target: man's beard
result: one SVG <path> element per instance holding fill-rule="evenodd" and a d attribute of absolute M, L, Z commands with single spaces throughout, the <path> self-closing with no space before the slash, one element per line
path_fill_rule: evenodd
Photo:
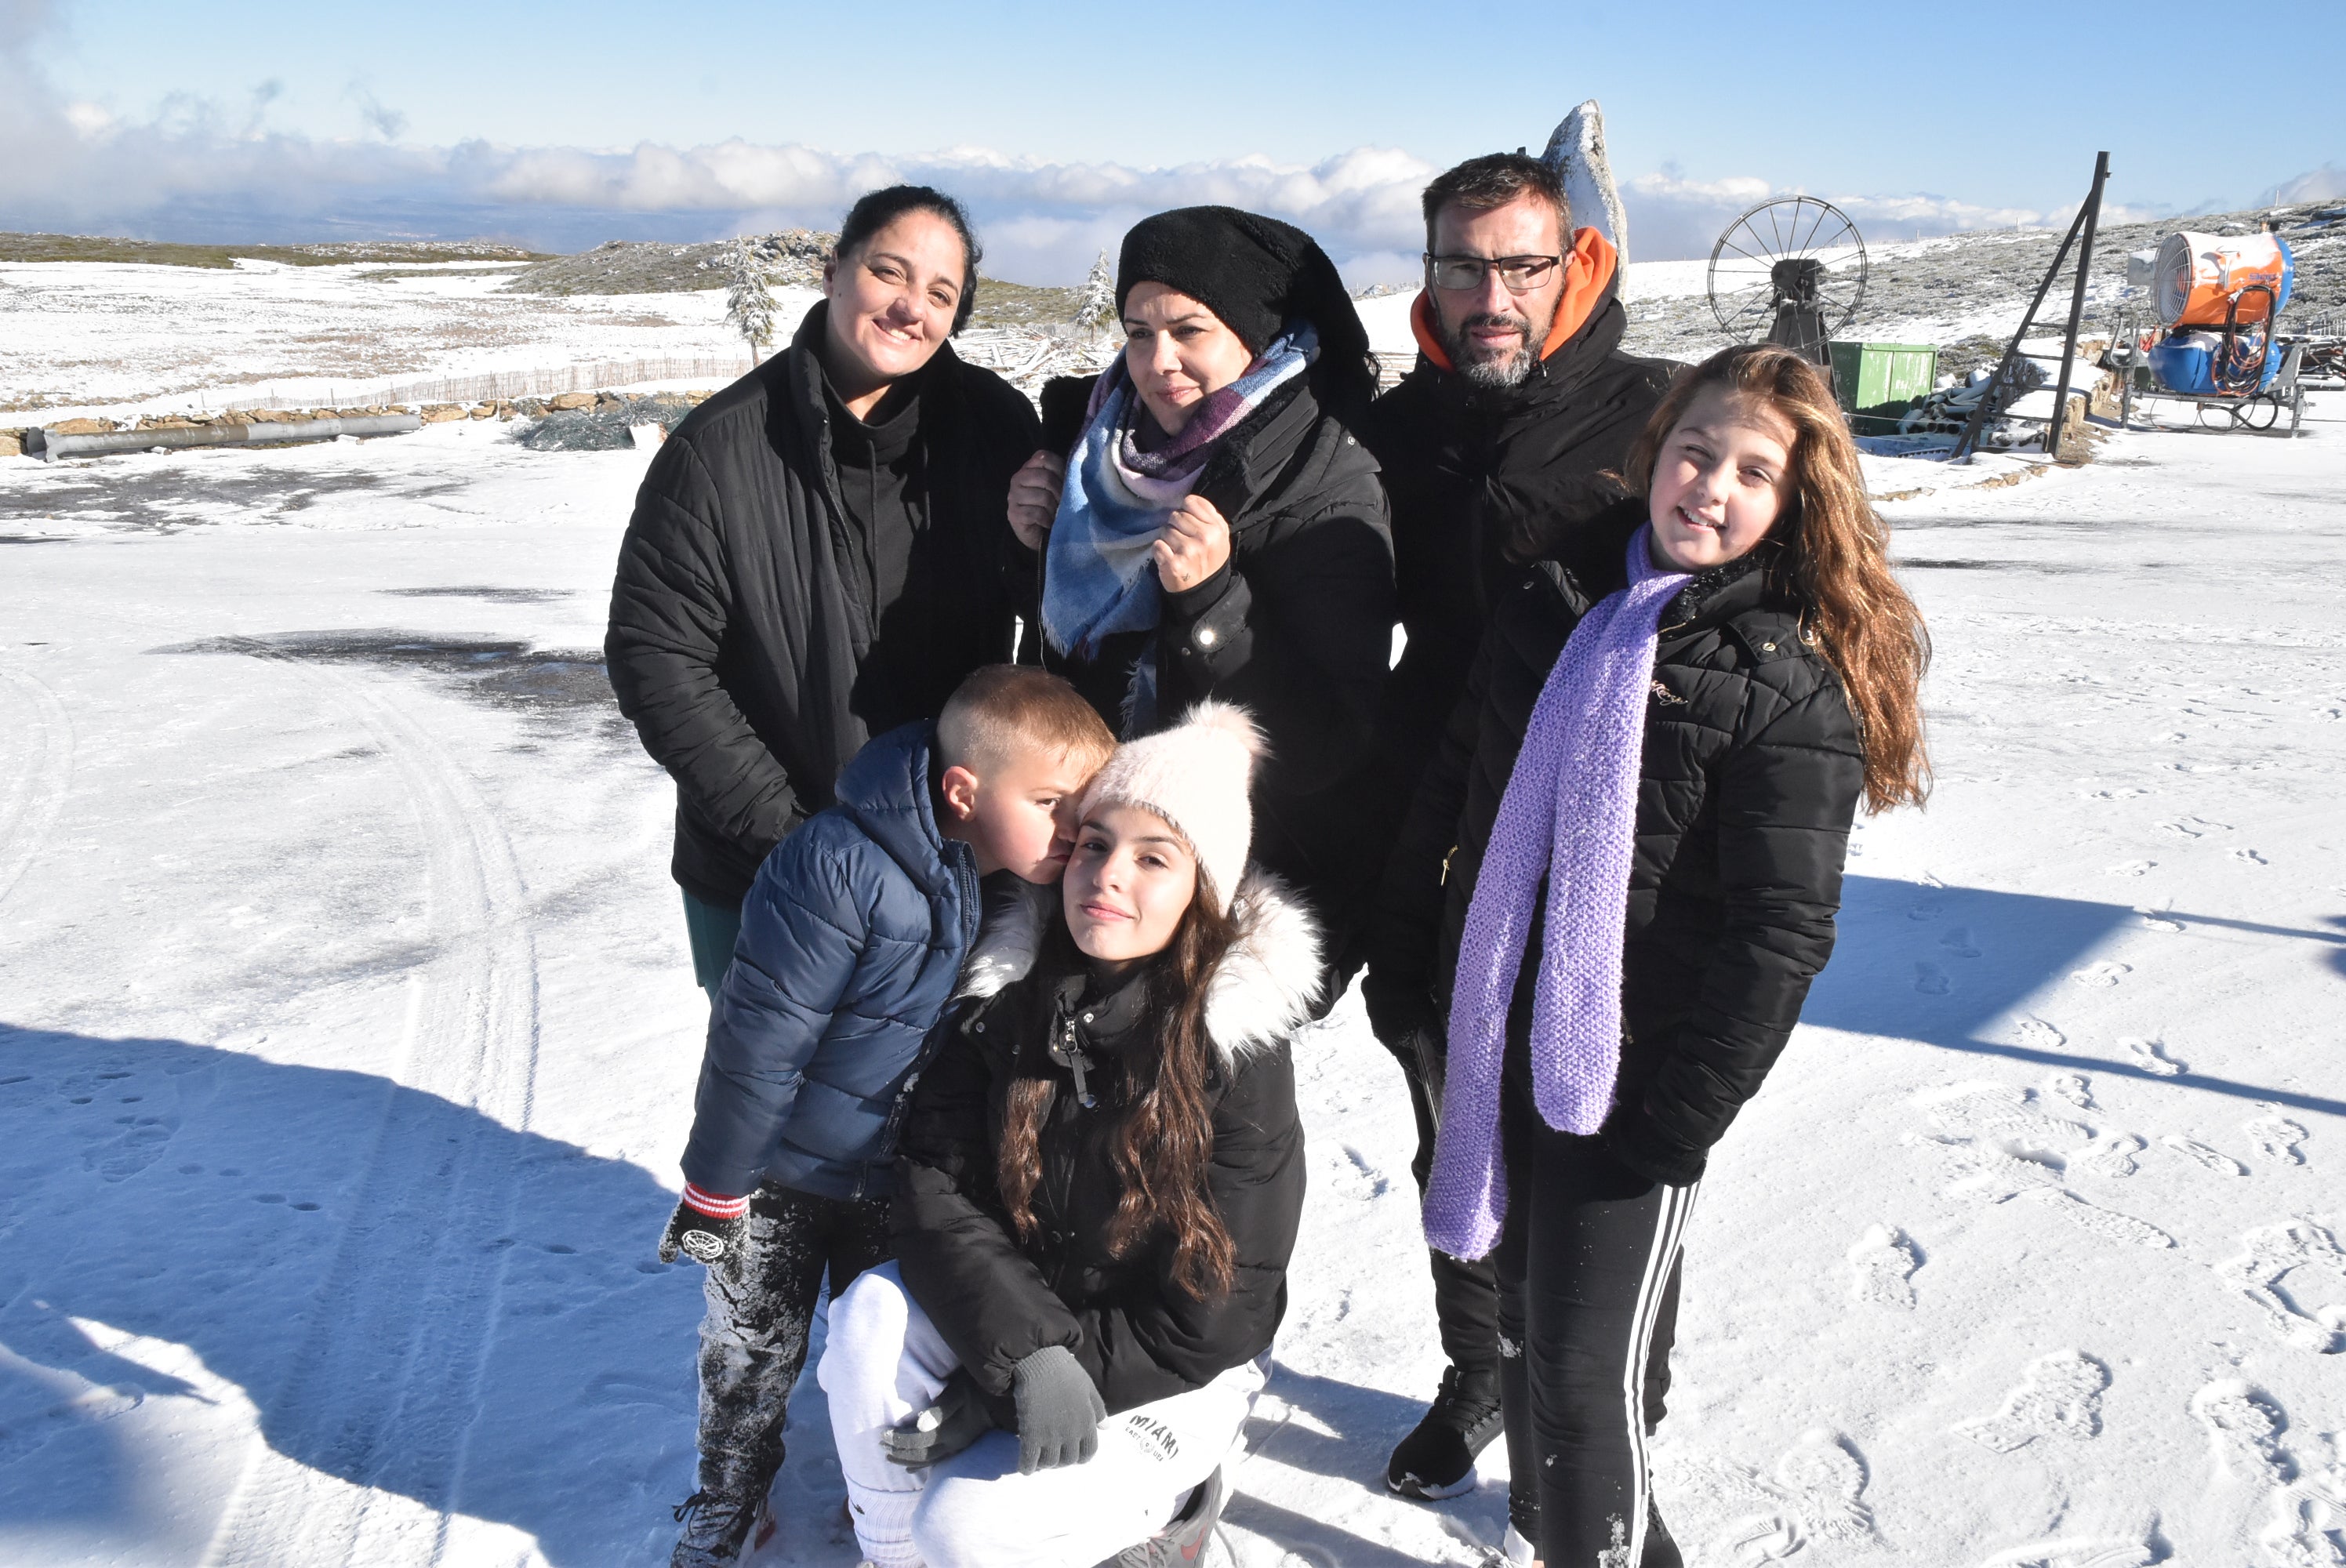
<path fill-rule="evenodd" d="M 1479 387 L 1503 389 L 1519 385 L 1527 378 L 1538 358 L 1538 345 L 1545 335 L 1546 324 L 1535 325 L 1525 315 L 1504 312 L 1480 312 L 1464 319 L 1448 335 L 1447 350 L 1459 375 Z M 1483 325 L 1501 325 L 1514 328 L 1522 335 L 1515 351 L 1497 358 L 1474 358 L 1467 335 L 1471 330 Z"/>

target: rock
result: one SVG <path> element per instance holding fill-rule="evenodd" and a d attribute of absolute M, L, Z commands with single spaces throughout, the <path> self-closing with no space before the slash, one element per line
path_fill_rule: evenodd
<path fill-rule="evenodd" d="M 420 418 L 423 423 L 445 423 L 463 419 L 467 416 L 462 405 L 451 403 L 426 403 L 420 409 Z"/>
<path fill-rule="evenodd" d="M 83 418 L 64 421 L 46 427 L 48 433 L 59 435 L 96 434 L 111 433 L 116 427 L 112 422 L 103 419 Z"/>
<path fill-rule="evenodd" d="M 548 410 L 560 411 L 592 408 L 597 404 L 597 395 L 591 392 L 573 392 L 557 395 L 546 400 L 545 405 Z"/>
<path fill-rule="evenodd" d="M 10 456 L 22 455 L 24 451 L 24 432 L 16 430 L 0 430 L 0 456 Z"/>
<path fill-rule="evenodd" d="M 474 420 L 484 420 L 493 417 L 496 412 L 496 407 L 494 403 L 484 402 L 473 406 L 468 412 L 468 418 Z"/>

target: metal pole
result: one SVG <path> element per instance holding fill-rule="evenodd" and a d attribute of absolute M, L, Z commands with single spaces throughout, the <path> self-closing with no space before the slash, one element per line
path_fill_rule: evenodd
<path fill-rule="evenodd" d="M 2046 440 L 2047 457 L 2058 461 L 2078 336 L 2087 286 L 2095 236 L 2104 188 L 2108 175 L 2108 152 L 2101 151 L 2097 156 L 2092 188 L 2081 216 L 2083 226 L 2072 303 L 2067 323 L 2064 353 L 2056 387 L 2054 412 Z"/>

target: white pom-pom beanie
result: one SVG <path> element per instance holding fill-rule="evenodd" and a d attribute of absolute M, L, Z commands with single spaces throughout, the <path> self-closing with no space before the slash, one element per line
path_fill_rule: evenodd
<path fill-rule="evenodd" d="M 1210 699 L 1195 704 L 1178 726 L 1121 745 L 1088 785 L 1081 810 L 1086 816 L 1107 807 L 1130 805 L 1161 817 L 1188 842 L 1212 884 L 1223 913 L 1228 914 L 1245 869 L 1251 839 L 1250 784 L 1253 767 L 1267 748 L 1246 708 Z"/>

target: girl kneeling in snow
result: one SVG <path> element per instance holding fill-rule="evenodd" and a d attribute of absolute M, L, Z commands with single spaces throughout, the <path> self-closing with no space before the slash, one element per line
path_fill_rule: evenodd
<path fill-rule="evenodd" d="M 1261 745 L 1243 710 L 1208 701 L 1178 727 L 1122 747 L 1091 783 L 1056 908 L 1047 889 L 991 914 L 974 947 L 947 1044 L 916 1089 L 901 1142 L 893 1262 L 863 1274 L 835 1304 L 821 1369 L 862 1552 L 880 1567 L 1189 1562 L 1219 1512 L 1222 1465 L 1266 1374 L 1306 1176 L 1288 1035 L 1311 1014 L 1319 940 L 1309 915 L 1271 878 L 1245 869 L 1251 831 L 1248 781 Z"/>
<path fill-rule="evenodd" d="M 1921 801 L 1928 784 L 1916 691 L 1928 650 L 1920 616 L 1887 568 L 1885 530 L 1868 503 L 1854 446 L 1827 385 L 1810 364 L 1780 347 L 1728 350 L 1679 378 L 1631 451 L 1625 477 L 1646 495 L 1581 523 L 1495 611 L 1468 691 L 1389 867 L 1375 944 L 1383 984 L 1433 983 L 1448 1019 L 1446 1082 L 1423 1217 L 1432 1245 L 1461 1258 L 1494 1255 L 1501 1288 L 1502 1396 L 1512 1472 L 1510 1555 L 1562 1568 L 1675 1568 L 1680 1561 L 1649 1495 L 1643 1443 L 1659 1417 L 1680 1238 L 1707 1156 L 1780 1053 L 1832 945 L 1849 830 L 1861 796 L 1872 809 Z"/>

